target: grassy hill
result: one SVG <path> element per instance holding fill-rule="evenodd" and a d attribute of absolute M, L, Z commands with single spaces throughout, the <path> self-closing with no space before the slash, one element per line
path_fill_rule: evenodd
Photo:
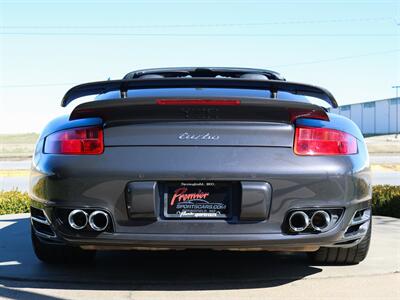
<path fill-rule="evenodd" d="M 26 158 L 31 157 L 34 150 L 34 146 L 40 134 L 34 133 L 26 133 L 24 134 L 0 134 L 0 159 Z"/>

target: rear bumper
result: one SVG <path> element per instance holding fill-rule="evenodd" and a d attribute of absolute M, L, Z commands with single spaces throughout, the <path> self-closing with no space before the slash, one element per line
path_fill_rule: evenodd
<path fill-rule="evenodd" d="M 263 147 L 111 147 L 106 149 L 104 155 L 87 157 L 36 154 L 33 165 L 30 192 L 33 206 L 45 210 L 56 236 L 51 242 L 59 242 L 89 248 L 105 249 L 162 248 L 174 249 L 197 248 L 253 250 L 261 249 L 270 250 L 302 250 L 313 249 L 323 246 L 350 246 L 359 242 L 366 232 L 369 220 L 365 221 L 355 232 L 347 233 L 349 227 L 356 211 L 369 208 L 371 191 L 368 159 L 363 147 L 358 148 L 362 151 L 357 155 L 337 157 L 297 157 L 290 148 Z M 271 186 L 271 196 L 265 218 L 256 220 L 243 220 L 239 218 L 233 222 L 221 220 L 206 221 L 186 220 L 166 220 L 160 217 L 160 212 L 155 209 L 153 218 L 135 220 L 128 211 L 126 190 L 128 185 L 133 182 L 183 181 L 182 180 L 232 181 L 239 182 L 265 182 Z M 91 237 L 65 230 L 54 214 L 54 208 L 100 208 L 109 212 L 113 221 L 113 232 L 104 232 Z M 324 233 L 288 235 L 283 231 L 282 225 L 289 211 L 304 208 L 342 208 L 344 212 L 333 228 Z M 246 201 L 246 196 L 242 195 L 241 202 Z M 49 237 L 42 236 L 45 241 Z M 154 197 L 155 204 L 159 201 Z"/>
<path fill-rule="evenodd" d="M 350 247 L 358 244 L 367 232 L 369 226 L 370 218 L 366 217 L 363 223 L 356 232 L 349 234 L 347 232 L 351 223 L 345 215 L 335 228 L 327 232 L 316 234 L 301 234 L 297 235 L 277 234 L 195 234 L 190 233 L 184 234 L 172 234 L 167 232 L 156 234 L 109 233 L 102 233 L 94 237 L 74 236 L 69 236 L 58 230 L 53 226 L 55 234 L 54 238 L 38 235 L 45 241 L 53 243 L 55 242 L 77 246 L 87 249 L 110 250 L 119 249 L 123 250 L 136 249 L 152 249 L 156 250 L 179 249 L 194 249 L 235 250 L 243 250 L 252 251 L 257 250 L 280 251 L 316 251 L 320 246 L 331 247 Z"/>

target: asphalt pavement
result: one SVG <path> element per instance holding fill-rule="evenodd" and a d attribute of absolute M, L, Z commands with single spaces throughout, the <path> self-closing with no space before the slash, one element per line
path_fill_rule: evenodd
<path fill-rule="evenodd" d="M 358 265 L 350 266 L 331 266 L 311 265 L 304 253 L 227 252 L 223 251 L 205 251 L 130 252 L 111 251 L 99 253 L 95 261 L 88 265 L 46 265 L 37 260 L 31 249 L 28 214 L 0 216 L 0 298 L 17 299 L 152 299 L 247 299 L 385 299 L 400 299 L 400 220 L 386 217 L 374 217 L 371 248 L 366 260 Z"/>

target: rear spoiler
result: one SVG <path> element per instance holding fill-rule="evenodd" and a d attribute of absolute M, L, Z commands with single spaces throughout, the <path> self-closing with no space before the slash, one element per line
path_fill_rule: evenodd
<path fill-rule="evenodd" d="M 151 97 L 137 98 L 133 101 L 125 99 L 115 99 L 96 101 L 89 101 L 76 106 L 70 115 L 70 120 L 96 117 L 101 118 L 104 122 L 109 124 L 119 122 L 160 122 L 171 121 L 175 122 L 184 121 L 244 121 L 263 122 L 268 121 L 293 123 L 300 118 L 316 119 L 329 121 L 329 118 L 324 108 L 310 103 L 306 103 L 291 101 L 284 101 L 277 99 L 251 98 L 240 98 L 224 99 L 216 97 L 207 97 L 207 99 L 181 99 L 171 98 L 155 99 Z"/>
<path fill-rule="evenodd" d="M 323 88 L 306 84 L 276 80 L 257 80 L 229 78 L 164 78 L 158 79 L 131 79 L 113 80 L 94 82 L 78 85 L 70 89 L 64 96 L 61 103 L 62 108 L 66 106 L 73 101 L 78 98 L 86 96 L 101 94 L 113 91 L 120 91 L 122 98 L 127 98 L 127 90 L 140 89 L 175 88 L 223 88 L 267 90 L 271 91 L 271 98 L 276 98 L 277 91 L 287 92 L 300 95 L 314 97 L 324 101 L 334 108 L 338 106 L 337 102 L 331 93 L 327 90 Z"/>

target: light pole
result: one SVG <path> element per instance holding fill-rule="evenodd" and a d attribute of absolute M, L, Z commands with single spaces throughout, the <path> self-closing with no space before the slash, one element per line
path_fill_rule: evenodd
<path fill-rule="evenodd" d="M 400 85 L 396 85 L 398 86 L 393 86 L 391 87 L 396 89 L 396 131 L 395 138 L 398 138 L 399 131 L 398 128 L 399 118 L 398 114 L 399 108 L 398 106 L 399 102 L 398 91 L 400 87 Z"/>

